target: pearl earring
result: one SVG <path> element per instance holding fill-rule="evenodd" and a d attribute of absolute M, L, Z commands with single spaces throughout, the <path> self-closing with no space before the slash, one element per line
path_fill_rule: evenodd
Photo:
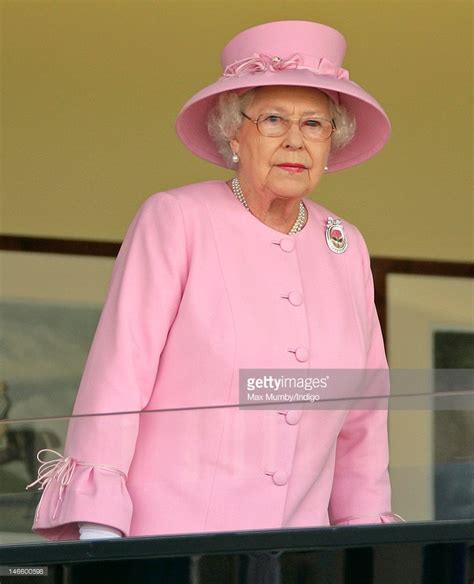
<path fill-rule="evenodd" d="M 232 161 L 235 165 L 236 164 L 238 163 L 240 159 L 238 154 L 234 152 L 232 155 Z"/>
<path fill-rule="evenodd" d="M 326 166 L 328 165 L 324 166 L 324 171 L 327 172 L 328 170 L 328 166 Z"/>

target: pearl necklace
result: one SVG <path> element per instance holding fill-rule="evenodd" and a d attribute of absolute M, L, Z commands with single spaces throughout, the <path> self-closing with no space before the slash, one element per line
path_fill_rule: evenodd
<path fill-rule="evenodd" d="M 294 224 L 288 233 L 288 235 L 294 234 L 302 230 L 305 223 L 306 214 L 306 210 L 304 205 L 302 201 L 300 201 L 299 206 L 299 211 L 298 216 Z M 240 183 L 238 177 L 234 177 L 231 182 L 232 192 L 248 211 L 251 211 L 242 191 Z"/>

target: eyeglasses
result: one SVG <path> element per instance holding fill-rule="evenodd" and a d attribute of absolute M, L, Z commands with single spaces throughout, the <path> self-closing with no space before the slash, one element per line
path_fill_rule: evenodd
<path fill-rule="evenodd" d="M 337 128 L 334 119 L 331 120 L 312 116 L 300 118 L 298 122 L 300 130 L 305 138 L 316 141 L 324 141 L 328 139 Z M 290 126 L 291 120 L 280 115 L 268 113 L 261 114 L 255 121 L 243 112 L 240 112 L 244 117 L 256 125 L 258 130 L 263 136 L 270 137 L 279 137 L 284 135 L 288 130 Z"/>

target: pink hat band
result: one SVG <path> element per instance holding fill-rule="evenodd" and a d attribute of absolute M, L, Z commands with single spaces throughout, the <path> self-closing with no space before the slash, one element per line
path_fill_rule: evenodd
<path fill-rule="evenodd" d="M 272 56 L 259 53 L 255 53 L 250 57 L 238 60 L 226 66 L 222 76 L 227 78 L 237 76 L 266 71 L 276 72 L 296 69 L 301 70 L 307 70 L 319 75 L 328 75 L 340 79 L 349 79 L 349 74 L 347 70 L 337 66 L 325 57 L 315 57 L 307 55 L 302 55 L 297 53 L 286 59 L 279 56 Z M 338 93 L 333 91 L 326 90 L 325 92 L 336 103 L 340 102 Z"/>
<path fill-rule="evenodd" d="M 355 119 L 356 131 L 353 139 L 341 149 L 332 151 L 329 158 L 329 172 L 353 166 L 375 155 L 386 143 L 390 134 L 390 123 L 387 115 L 379 103 L 362 88 L 350 79 L 348 71 L 342 67 L 346 46 L 345 38 L 336 30 L 320 23 L 304 21 L 278 21 L 255 26 L 236 35 L 223 49 L 221 59 L 223 73 L 217 81 L 194 95 L 183 107 L 178 115 L 176 126 L 177 134 L 185 145 L 198 156 L 221 166 L 227 166 L 209 135 L 207 128 L 208 115 L 221 93 L 231 91 L 240 94 L 253 88 L 276 85 L 312 87 L 327 94 L 336 104 L 344 106 Z"/>
<path fill-rule="evenodd" d="M 349 79 L 349 75 L 348 71 L 335 65 L 325 57 L 317 57 L 302 55 L 297 53 L 286 59 L 279 56 L 271 56 L 259 53 L 254 53 L 251 57 L 245 58 L 227 65 L 224 70 L 223 76 L 226 77 L 269 70 L 273 72 L 295 69 L 306 69 L 318 74 L 330 75 L 339 79 Z"/>

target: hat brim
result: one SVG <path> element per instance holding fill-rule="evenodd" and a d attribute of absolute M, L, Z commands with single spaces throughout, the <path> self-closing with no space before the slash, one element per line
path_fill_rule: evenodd
<path fill-rule="evenodd" d="M 324 90 L 337 91 L 340 96 L 340 102 L 355 116 L 356 128 L 354 137 L 345 147 L 331 152 L 328 162 L 329 172 L 345 169 L 360 163 L 370 158 L 380 151 L 389 139 L 391 128 L 389 118 L 379 103 L 361 87 L 352 81 L 314 73 L 304 69 L 293 69 L 276 72 L 268 71 L 232 77 L 222 78 L 195 94 L 183 107 L 177 116 L 176 129 L 178 136 L 186 147 L 197 156 L 217 165 L 227 168 L 227 164 L 221 156 L 208 132 L 207 125 L 209 113 L 216 102 L 219 95 L 224 92 L 264 86 L 277 85 L 311 87 Z"/>

